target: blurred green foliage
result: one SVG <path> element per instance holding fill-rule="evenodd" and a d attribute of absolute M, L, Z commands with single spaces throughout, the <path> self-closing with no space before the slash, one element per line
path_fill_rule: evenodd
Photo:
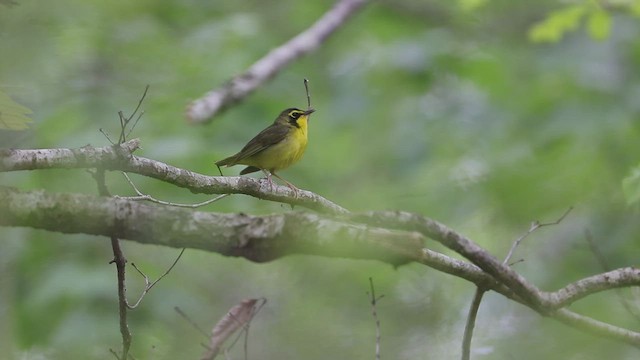
<path fill-rule="evenodd" d="M 0 90 L 33 112 L 33 127 L 23 132 L 0 131 L 0 147 L 40 148 L 109 144 L 98 128 L 118 137 L 118 110 L 130 113 L 148 83 L 151 89 L 143 106 L 145 114 L 132 135 L 142 139 L 141 155 L 212 176 L 218 173 L 212 163 L 234 152 L 286 107 L 306 105 L 302 78 L 309 78 L 315 115 L 311 118 L 309 147 L 302 161 L 281 174 L 296 185 L 315 192 L 353 210 L 398 209 L 418 212 L 447 223 L 501 257 L 532 220 L 553 221 L 571 205 L 576 208 L 561 224 L 535 232 L 516 252 L 517 270 L 547 291 L 602 270 L 585 241 L 587 230 L 612 267 L 635 265 L 640 254 L 638 211 L 640 148 L 640 30 L 637 1 L 616 11 L 555 2 L 382 0 L 369 5 L 313 54 L 300 60 L 244 101 L 206 126 L 187 126 L 182 114 L 188 102 L 225 81 L 305 28 L 332 6 L 333 1 L 91 1 L 69 0 L 46 2 L 16 0 L 17 5 L 0 7 Z M 373 358 L 376 333 L 367 298 L 369 276 L 374 278 L 377 293 L 386 295 L 379 303 L 383 359 L 457 359 L 467 310 L 474 288 L 469 283 L 414 264 L 395 269 L 379 262 L 292 256 L 264 265 L 197 251 L 187 251 L 173 272 L 155 287 L 130 317 L 135 358 L 169 359 L 198 357 L 206 341 L 172 310 L 176 305 L 208 329 L 234 304 L 246 297 L 267 297 L 268 303 L 251 326 L 249 358 L 278 359 Z M 0 346 L 5 357 L 27 359 L 109 358 L 108 348 L 119 349 L 116 279 L 107 238 L 4 228 L 0 230 Z M 488 295 L 480 311 L 473 358 L 564 359 L 636 358 L 636 350 L 571 329 L 495 295 Z M 96 194 L 96 185 L 85 171 L 54 170 L 0 174 L 1 184 L 29 189 Z M 609 292 L 576 303 L 572 309 L 615 324 L 637 329 L 637 321 L 621 307 L 617 293 Z M 154 279 L 170 265 L 179 250 L 124 242 L 126 256 Z M 261 214 L 290 211 L 287 206 L 234 195 L 201 210 Z M 132 175 L 140 190 L 171 202 L 197 202 L 207 198 L 163 183 Z M 119 173 L 107 174 L 111 193 L 133 194 Z M 128 274 L 129 297 L 134 299 L 142 288 L 142 281 L 131 268 Z M 235 346 L 231 358 L 242 358 L 241 346 Z M 583 25 L 587 31 L 567 31 Z M 629 290 L 622 294 L 637 302 Z M 225 171 L 234 176 L 240 168 Z"/>
<path fill-rule="evenodd" d="M 585 27 L 592 39 L 597 40 L 603 40 L 608 39 L 611 31 L 612 23 L 612 15 L 609 10 L 622 11 L 640 18 L 640 1 L 636 0 L 621 0 L 605 2 L 590 0 L 578 0 L 563 8 L 557 10 L 553 10 L 547 17 L 533 26 L 529 32 L 529 38 L 534 42 L 556 42 L 560 40 L 566 32 L 574 30 L 580 26 L 582 20 L 584 19 L 586 24 Z"/>

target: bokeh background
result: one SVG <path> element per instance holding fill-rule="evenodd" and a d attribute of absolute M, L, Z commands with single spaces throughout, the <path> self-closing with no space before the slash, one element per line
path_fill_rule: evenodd
<path fill-rule="evenodd" d="M 30 148 L 107 146 L 100 127 L 117 139 L 119 110 L 132 111 L 147 84 L 151 86 L 143 107 L 145 114 L 132 135 L 143 140 L 138 154 L 201 173 L 216 175 L 213 162 L 235 152 L 285 108 L 307 106 L 302 79 L 310 79 L 313 108 L 309 147 L 302 161 L 281 174 L 298 186 L 320 194 L 352 210 L 398 209 L 417 212 L 451 225 L 501 258 L 533 220 L 554 221 L 571 206 L 575 208 L 561 224 L 544 228 L 530 236 L 516 252 L 517 270 L 544 290 L 554 290 L 570 282 L 604 271 L 586 240 L 589 234 L 611 267 L 637 265 L 640 252 L 638 210 L 640 146 L 640 7 L 637 1 L 454 1 L 384 0 L 372 2 L 312 54 L 295 63 L 242 102 L 203 127 L 185 123 L 184 107 L 307 27 L 332 6 L 333 1 L 87 1 L 83 0 L 37 1 L 17 0 L 0 4 L 0 91 L 33 111 L 29 131 L 0 130 L 0 147 Z M 172 309 L 177 306 L 208 330 L 233 305 L 246 297 L 264 297 L 269 301 L 251 325 L 249 359 L 374 359 L 375 329 L 368 298 L 368 277 L 373 277 L 377 293 L 385 295 L 378 305 L 384 359 L 458 359 L 466 312 L 475 288 L 469 283 L 416 264 L 396 268 L 374 261 L 292 256 L 263 265 L 189 249 L 171 274 L 155 287 L 130 317 L 134 356 L 139 359 L 186 359 L 201 356 L 206 340 Z M 110 349 L 119 350 L 116 277 L 108 238 L 80 235 L 66 235 L 21 228 L 0 228 L 0 357 L 22 359 L 107 359 Z M 639 353 L 631 347 L 585 334 L 490 293 L 480 309 L 472 356 L 476 359 L 635 359 Z M 96 184 L 85 170 L 0 173 L 0 184 L 28 189 L 96 194 Z M 625 298 L 637 312 L 640 297 L 628 290 L 594 295 L 573 305 L 571 309 L 626 328 L 640 329 L 639 320 L 620 305 Z M 179 250 L 122 242 L 128 259 L 155 279 L 172 262 Z M 236 194 L 201 210 L 263 214 L 290 211 L 289 207 Z M 153 180 L 131 175 L 143 192 L 168 201 L 192 203 L 208 198 Z M 112 194 L 134 194 L 119 173 L 109 173 L 108 184 Z M 129 298 L 136 298 L 144 282 L 130 269 L 128 273 Z M 229 353 L 232 359 L 243 358 L 240 344 Z M 234 176 L 242 168 L 232 168 L 225 173 Z"/>

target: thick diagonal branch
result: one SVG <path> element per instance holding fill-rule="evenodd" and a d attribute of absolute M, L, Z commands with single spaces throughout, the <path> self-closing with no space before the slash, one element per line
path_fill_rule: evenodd
<path fill-rule="evenodd" d="M 241 256 L 253 261 L 267 261 L 291 254 L 303 254 L 361 259 L 376 259 L 397 265 L 409 262 L 418 262 L 498 292 L 543 314 L 585 331 L 640 346 L 640 333 L 597 321 L 564 309 L 556 310 L 558 305 L 567 304 L 589 294 L 611 288 L 636 284 L 640 281 L 640 275 L 636 268 L 623 268 L 581 280 L 554 293 L 547 293 L 541 298 L 554 300 L 542 302 L 541 308 L 532 306 L 527 294 L 521 295 L 507 284 L 499 282 L 479 267 L 424 248 L 425 236 L 415 231 L 393 230 L 323 216 L 318 214 L 295 212 L 266 216 L 209 213 L 159 205 L 148 205 L 128 200 L 75 194 L 50 194 L 43 191 L 20 192 L 14 189 L 0 187 L 0 226 L 23 226 L 67 233 L 81 233 L 111 236 L 140 242 L 181 248 L 186 247 L 206 250 L 229 256 Z M 447 228 L 441 225 L 431 230 L 431 236 L 442 237 L 437 231 Z M 481 248 L 476 257 L 490 256 Z M 371 220 L 372 214 L 365 214 L 360 216 Z"/>
<path fill-rule="evenodd" d="M 202 123 L 210 121 L 212 117 L 229 106 L 243 99 L 265 82 L 273 77 L 291 62 L 317 49 L 325 40 L 341 26 L 367 2 L 366 0 L 340 0 L 313 25 L 284 44 L 274 49 L 255 63 L 243 73 L 233 78 L 221 87 L 207 93 L 202 97 L 192 102 L 188 107 L 186 111 L 187 120 L 194 123 Z"/>
<path fill-rule="evenodd" d="M 23 226 L 67 233 L 82 233 L 109 236 L 141 242 L 180 248 L 187 247 L 215 252 L 229 256 L 239 256 L 258 262 L 268 261 L 290 254 L 307 254 L 368 259 L 377 259 L 395 264 L 407 263 L 419 258 L 426 238 L 415 232 L 389 230 L 335 220 L 312 213 L 292 212 L 267 216 L 252 216 L 241 214 L 226 214 L 194 211 L 175 207 L 150 205 L 122 199 L 90 196 L 81 194 L 53 194 L 42 191 L 23 192 L 0 187 L 0 225 L 11 226 Z"/>

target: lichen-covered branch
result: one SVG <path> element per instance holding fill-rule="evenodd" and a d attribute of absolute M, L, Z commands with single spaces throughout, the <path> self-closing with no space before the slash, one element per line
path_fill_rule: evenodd
<path fill-rule="evenodd" d="M 396 264 L 411 262 L 420 256 L 425 239 L 420 233 L 391 230 L 335 220 L 314 213 L 294 212 L 264 216 L 255 216 L 194 211 L 175 207 L 150 205 L 123 199 L 90 196 L 81 194 L 54 194 L 43 191 L 24 192 L 0 187 L 0 226 L 23 226 L 66 233 L 80 233 L 109 236 L 145 243 L 181 248 L 185 247 L 206 250 L 229 256 L 240 256 L 256 262 L 265 262 L 290 254 L 309 254 L 336 257 L 376 259 Z"/>
<path fill-rule="evenodd" d="M 255 63 L 243 73 L 233 78 L 219 88 L 206 93 L 203 97 L 193 101 L 187 108 L 186 113 L 187 120 L 193 123 L 202 123 L 210 121 L 213 116 L 235 103 L 243 99 L 265 82 L 273 77 L 291 62 L 317 49 L 325 40 L 329 36 L 339 28 L 368 1 L 365 0 L 340 0 L 313 25 L 284 44 L 274 49 Z"/>
<path fill-rule="evenodd" d="M 583 330 L 640 346 L 640 333 L 616 327 L 557 307 L 597 291 L 637 284 L 640 274 L 633 268 L 620 269 L 581 280 L 554 293 L 544 293 L 543 299 L 551 298 L 555 301 L 542 302 L 542 308 L 532 306 L 531 302 L 506 284 L 501 283 L 477 266 L 453 259 L 424 248 L 426 237 L 418 232 L 374 227 L 312 213 L 293 212 L 266 216 L 252 216 L 241 214 L 221 214 L 164 206 L 147 205 L 129 200 L 76 194 L 52 194 L 42 191 L 22 192 L 14 189 L 0 187 L 0 226 L 23 226 L 67 233 L 81 233 L 110 236 L 141 242 L 180 248 L 186 247 L 215 252 L 229 256 L 240 256 L 256 262 L 268 261 L 291 254 L 302 254 L 363 259 L 376 259 L 396 265 L 411 262 L 418 262 L 496 291 L 541 313 Z M 482 250 L 477 256 L 491 256 Z"/>
<path fill-rule="evenodd" d="M 138 157 L 130 154 L 140 146 L 140 139 L 134 139 L 120 145 L 101 147 L 86 146 L 78 149 L 31 149 L 27 150 L 11 149 L 0 149 L 0 172 L 43 169 L 62 168 L 70 169 L 77 168 L 95 168 L 99 167 L 109 170 L 130 172 L 150 177 L 188 189 L 194 193 L 215 194 L 243 194 L 262 199 L 285 203 L 304 207 L 324 213 L 337 214 L 345 214 L 347 210 L 332 202 L 320 196 L 309 191 L 299 190 L 296 197 L 291 188 L 284 186 L 273 186 L 273 192 L 267 182 L 245 177 L 233 177 L 209 176 L 172 166 L 162 162 L 142 157 Z"/>
<path fill-rule="evenodd" d="M 117 163 L 126 162 L 130 157 L 132 153 L 140 147 L 140 139 L 134 139 L 119 145 L 100 147 L 93 147 L 88 145 L 77 149 L 60 148 L 52 149 L 28 149 L 30 150 L 0 148 L 0 172 L 60 168 L 85 168 L 108 167 L 112 168 L 117 167 Z"/>
<path fill-rule="evenodd" d="M 97 197 L 77 194 L 52 194 L 42 191 L 23 192 L 13 189 L 0 187 L 0 226 L 23 226 L 67 233 L 87 233 L 181 248 L 196 248 L 231 256 L 240 256 L 256 262 L 268 261 L 290 254 L 299 254 L 381 260 L 395 265 L 416 262 L 467 280 L 483 288 L 493 290 L 538 312 L 585 331 L 640 346 L 640 333 L 613 326 L 570 311 L 564 307 L 593 293 L 623 287 L 640 285 L 640 270 L 632 267 L 623 268 L 581 279 L 554 292 L 543 291 L 469 239 L 442 224 L 418 214 L 403 212 L 374 212 L 354 214 L 335 204 L 308 191 L 299 191 L 297 197 L 286 187 L 276 187 L 272 193 L 266 184 L 250 178 L 208 176 L 129 154 L 139 146 L 139 141 L 133 140 L 120 145 L 100 148 L 21 150 L 0 150 L 0 172 L 56 168 L 99 168 L 132 172 L 162 180 L 201 193 L 242 193 L 265 199 L 304 206 L 327 214 L 294 212 L 267 216 L 202 212 L 162 205 L 155 206 L 120 198 Z M 435 239 L 468 259 L 473 263 L 451 258 L 426 248 L 427 238 Z"/>

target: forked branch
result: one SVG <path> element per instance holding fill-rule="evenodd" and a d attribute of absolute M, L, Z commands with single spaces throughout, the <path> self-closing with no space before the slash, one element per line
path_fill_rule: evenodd
<path fill-rule="evenodd" d="M 186 247 L 221 253 L 228 256 L 241 256 L 253 261 L 268 261 L 290 254 L 302 254 L 360 259 L 376 259 L 396 265 L 411 262 L 418 262 L 490 289 L 533 309 L 543 315 L 552 317 L 582 330 L 610 337 L 640 347 L 640 333 L 606 324 L 561 308 L 589 294 L 625 286 L 640 285 L 640 270 L 633 267 L 627 267 L 579 280 L 555 292 L 542 292 L 519 275 L 517 281 L 524 281 L 526 291 L 511 284 L 513 280 L 500 263 L 491 270 L 501 275 L 495 276 L 484 269 L 493 257 L 475 243 L 441 224 L 415 214 L 389 212 L 353 214 L 349 221 L 311 213 L 291 212 L 266 216 L 252 216 L 241 214 L 219 214 L 159 205 L 149 205 L 127 200 L 75 194 L 50 194 L 43 191 L 24 192 L 0 187 L 0 226 L 24 226 L 68 233 L 81 233 L 111 236 L 146 243 L 182 248 Z M 472 264 L 445 256 L 424 247 L 428 240 L 425 235 L 456 248 L 476 264 Z M 535 293 L 527 292 L 531 287 Z M 536 296 L 538 303 L 532 300 Z"/>
<path fill-rule="evenodd" d="M 208 176 L 184 169 L 178 168 L 162 162 L 137 156 L 131 154 L 140 146 L 140 139 L 132 139 L 120 145 L 101 147 L 86 146 L 76 149 L 38 149 L 30 150 L 8 149 L 0 149 L 0 172 L 43 169 L 88 169 L 101 167 L 106 170 L 119 171 L 133 173 L 157 179 L 189 190 L 194 193 L 213 194 L 243 194 L 266 200 L 274 201 L 304 207 L 324 213 L 339 214 L 347 214 L 347 210 L 332 202 L 314 193 L 304 190 L 299 190 L 296 197 L 291 189 L 285 186 L 274 186 L 272 190 L 268 183 L 248 177 L 234 177 Z"/>

